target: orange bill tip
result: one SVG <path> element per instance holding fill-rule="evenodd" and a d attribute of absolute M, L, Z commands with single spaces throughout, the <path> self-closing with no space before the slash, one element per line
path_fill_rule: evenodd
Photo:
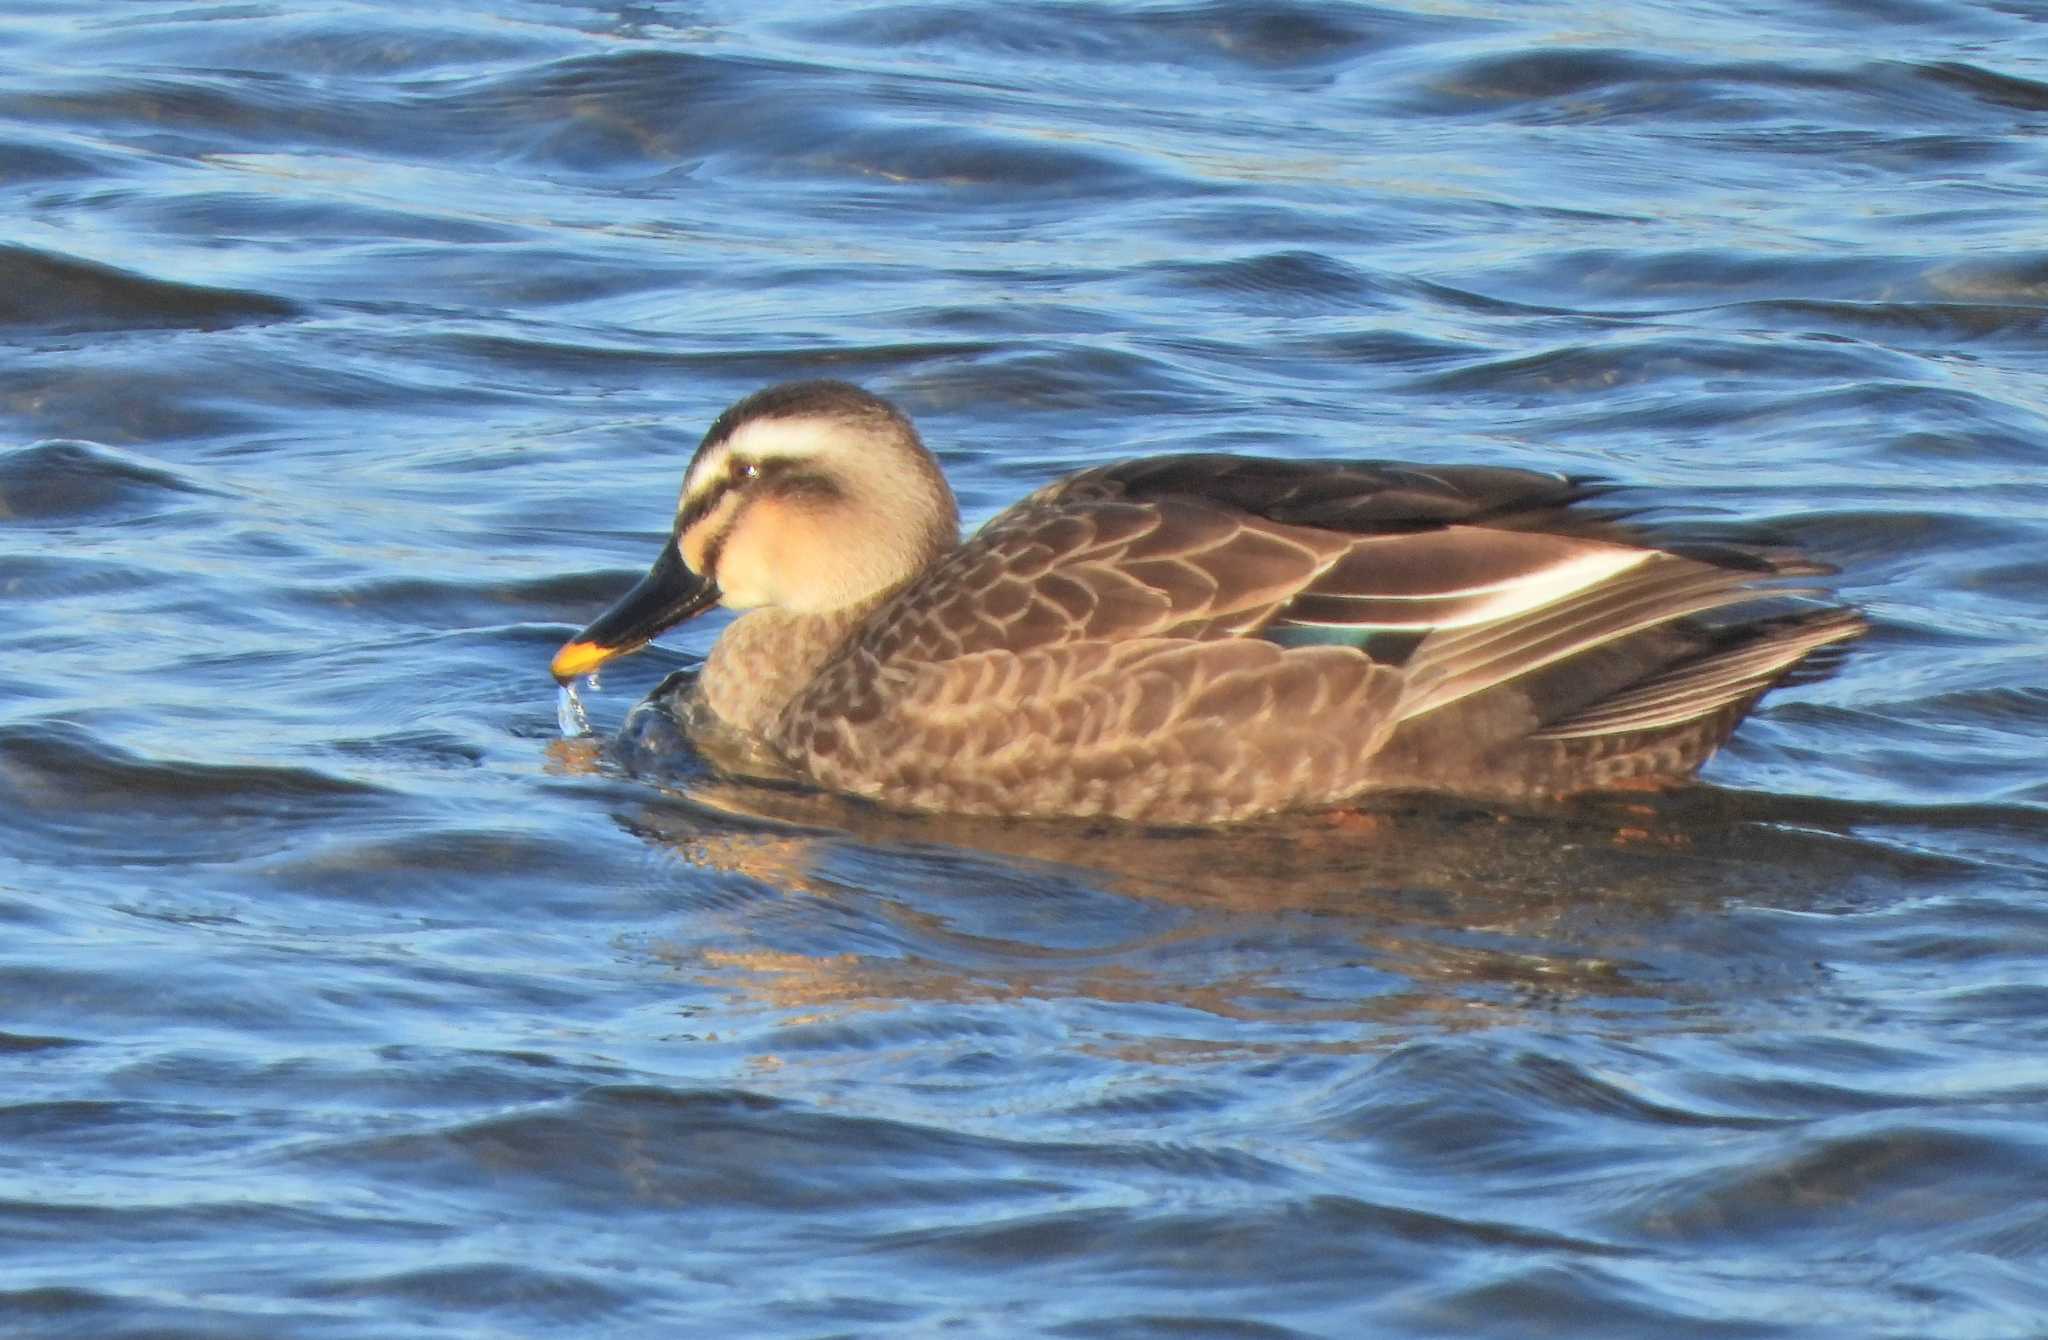
<path fill-rule="evenodd" d="M 608 647 L 589 641 L 572 640 L 561 647 L 555 655 L 550 666 L 550 673 L 557 682 L 566 683 L 580 676 L 591 672 L 620 653 L 621 649 Z"/>

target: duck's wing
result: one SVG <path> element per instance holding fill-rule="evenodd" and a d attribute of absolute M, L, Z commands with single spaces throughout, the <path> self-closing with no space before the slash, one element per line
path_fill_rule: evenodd
<path fill-rule="evenodd" d="M 981 651 L 1021 651 L 1071 642 L 1159 637 L 1204 640 L 1254 636 L 1281 643 L 1413 640 L 1437 628 L 1502 618 L 1577 588 L 1637 561 L 1644 551 L 1603 538 L 1616 528 L 1605 518 L 1569 510 L 1600 489 L 1594 482 L 1517 470 L 1465 466 L 1431 471 L 1378 463 L 1334 465 L 1205 455 L 1145 458 L 1092 469 L 1048 487 L 1001 514 L 871 619 L 862 641 L 879 660 L 929 663 Z"/>
<path fill-rule="evenodd" d="M 1044 489 L 1001 515 L 878 612 L 859 639 L 871 665 L 927 666 L 982 652 L 1022 652 L 1074 643 L 1255 638 L 1288 647 L 1327 643 L 1353 647 L 1410 680 L 1402 717 L 1428 712 L 1686 616 L 1763 598 L 1758 579 L 1811 571 L 1814 566 L 1759 548 L 1730 549 L 1714 562 L 1659 548 L 1606 510 L 1579 506 L 1607 491 L 1599 481 L 1513 469 L 1267 461 L 1222 455 L 1183 455 L 1126 461 L 1084 472 Z M 1577 711 L 1597 694 L 1559 707 Z"/>

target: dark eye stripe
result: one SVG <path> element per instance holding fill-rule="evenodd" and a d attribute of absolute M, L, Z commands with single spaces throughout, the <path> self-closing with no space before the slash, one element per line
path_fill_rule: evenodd
<path fill-rule="evenodd" d="M 717 573 L 723 550 L 732 531 L 732 526 L 728 526 L 710 539 L 704 547 L 702 559 L 702 571 L 698 574 L 715 582 Z"/>
<path fill-rule="evenodd" d="M 785 497 L 803 499 L 813 503 L 822 503 L 842 496 L 838 483 L 828 477 L 819 474 L 793 473 L 777 482 L 777 493 Z"/>
<path fill-rule="evenodd" d="M 746 486 L 784 496 L 798 495 L 815 498 L 838 496 L 840 489 L 828 476 L 818 473 L 804 460 L 784 457 L 772 457 L 761 460 L 734 459 L 728 463 L 728 488 Z"/>
<path fill-rule="evenodd" d="M 727 491 L 726 486 L 721 485 L 713 488 L 697 499 L 689 502 L 678 512 L 673 534 L 680 536 L 713 510 Z"/>
<path fill-rule="evenodd" d="M 728 494 L 743 487 L 751 491 L 818 502 L 840 497 L 842 489 L 830 476 L 805 470 L 805 462 L 784 458 L 772 458 L 764 461 L 733 460 L 728 463 L 726 475 L 698 498 L 685 504 L 678 514 L 673 534 L 678 537 L 715 511 Z M 730 531 L 731 526 L 708 543 L 705 551 L 707 568 L 713 567 L 712 558 L 723 546 Z"/>

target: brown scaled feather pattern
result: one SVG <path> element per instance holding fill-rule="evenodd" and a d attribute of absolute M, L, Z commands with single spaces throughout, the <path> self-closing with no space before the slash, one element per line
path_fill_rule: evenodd
<path fill-rule="evenodd" d="M 1855 612 L 1808 602 L 1785 613 L 1787 591 L 1758 582 L 1826 571 L 1784 550 L 1667 545 L 1590 502 L 1606 490 L 1589 481 L 1511 469 L 1291 462 L 1208 454 L 1153 457 L 1088 470 L 1036 492 L 896 584 L 811 615 L 766 608 L 744 614 L 720 640 L 695 690 L 696 705 L 818 783 L 905 809 L 1206 823 L 1336 803 L 1372 790 L 1430 788 L 1498 798 L 1549 796 L 1621 784 L 1681 780 L 1699 767 L 1761 695 L 1818 650 L 1864 631 Z M 836 446 L 831 412 L 818 413 L 821 447 L 802 445 L 806 471 L 839 472 L 844 496 L 858 499 L 865 456 Z M 699 450 L 742 456 L 752 443 L 742 401 Z M 784 427 L 808 413 L 802 388 L 782 388 L 769 416 Z M 863 452 L 925 452 L 899 415 L 900 433 L 868 441 Z"/>

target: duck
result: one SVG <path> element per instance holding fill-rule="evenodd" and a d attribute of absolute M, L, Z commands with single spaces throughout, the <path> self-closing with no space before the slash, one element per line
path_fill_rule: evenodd
<path fill-rule="evenodd" d="M 1685 784 L 1771 688 L 1826 673 L 1867 621 L 1823 591 L 1782 581 L 1835 571 L 1787 547 L 1664 536 L 1604 500 L 1615 486 L 1596 478 L 1501 466 L 1275 459 L 1211 452 L 1143 456 L 1090 467 L 1039 488 L 961 540 L 959 508 L 938 462 L 902 409 L 842 380 L 776 384 L 743 398 L 712 421 L 687 468 L 669 538 L 644 577 L 559 649 L 549 669 L 563 686 L 717 605 L 736 612 L 691 681 L 655 705 L 712 758 L 911 812 L 1198 826 L 1359 804 L 1377 793 L 1424 791 L 1506 803 Z"/>

